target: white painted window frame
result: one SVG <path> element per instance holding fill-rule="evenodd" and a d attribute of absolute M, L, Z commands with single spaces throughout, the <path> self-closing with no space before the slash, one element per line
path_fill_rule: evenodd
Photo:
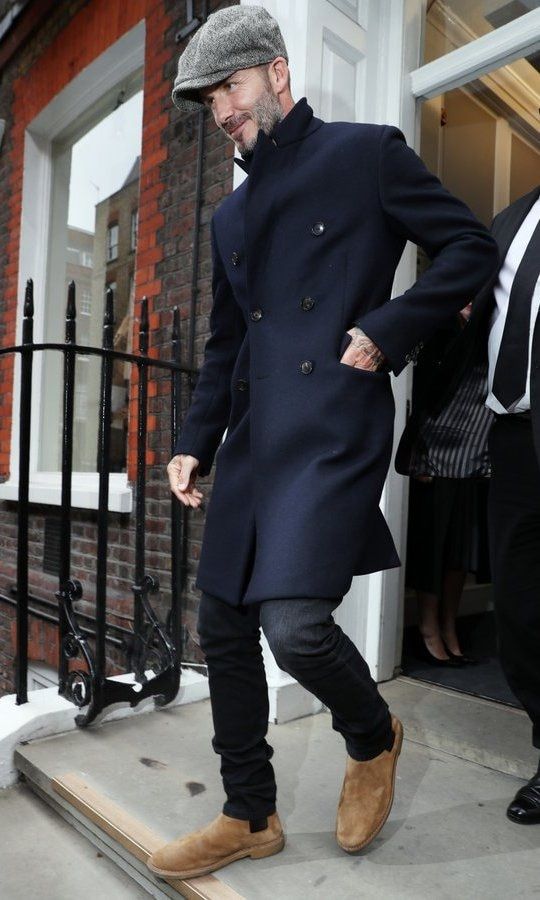
<path fill-rule="evenodd" d="M 130 228 L 130 250 L 134 252 L 137 248 L 138 228 L 139 209 L 136 208 L 131 211 Z"/>
<path fill-rule="evenodd" d="M 52 153 L 53 141 L 81 123 L 105 97 L 144 66 L 145 24 L 143 20 L 105 51 L 66 86 L 30 124 L 25 135 L 23 195 L 22 205 L 16 341 L 21 342 L 24 292 L 27 278 L 34 278 L 35 297 L 34 341 L 41 342 L 46 338 L 46 312 L 43 297 L 47 276 L 47 263 L 51 215 L 53 166 Z M 33 434 L 30 457 L 29 502 L 56 505 L 61 503 L 61 473 L 57 471 L 40 471 L 38 467 L 38 442 L 35 435 L 41 436 L 40 415 L 43 372 L 43 353 L 36 353 L 34 359 L 32 410 Z M 14 368 L 10 473 L 9 480 L 0 485 L 0 500 L 18 500 L 20 365 L 17 357 Z M 72 503 L 75 508 L 98 509 L 99 474 L 74 472 L 72 480 Z M 126 473 L 110 473 L 109 510 L 128 514 L 132 510 L 133 496 Z"/>
<path fill-rule="evenodd" d="M 119 223 L 116 222 L 109 225 L 107 229 L 107 262 L 111 262 L 118 259 L 119 243 Z"/>
<path fill-rule="evenodd" d="M 530 12 L 513 21 L 454 50 L 441 57 L 414 70 L 410 75 L 411 92 L 414 98 L 421 100 L 430 98 L 463 85 L 485 74 L 508 64 L 514 60 L 528 55 L 540 49 L 540 9 Z"/>

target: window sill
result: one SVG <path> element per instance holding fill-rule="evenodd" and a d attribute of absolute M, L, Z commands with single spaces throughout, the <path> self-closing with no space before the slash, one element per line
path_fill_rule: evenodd
<path fill-rule="evenodd" d="M 29 499 L 31 503 L 47 504 L 57 506 L 61 505 L 61 474 L 57 472 L 35 472 L 30 474 Z M 99 490 L 99 478 L 97 473 L 87 473 L 75 472 L 72 478 L 72 507 L 88 509 L 98 509 Z M 109 484 L 109 502 L 108 507 L 110 512 L 131 513 L 133 506 L 133 492 L 127 481 L 127 473 L 111 473 Z M 0 485 L 0 500 L 18 501 L 18 480 L 8 480 Z"/>

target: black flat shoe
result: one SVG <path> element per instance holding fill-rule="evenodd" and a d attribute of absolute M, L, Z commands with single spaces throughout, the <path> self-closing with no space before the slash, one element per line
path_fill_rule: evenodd
<path fill-rule="evenodd" d="M 507 808 L 507 816 L 511 821 L 522 824 L 540 824 L 540 768 L 530 781 L 517 792 L 514 799 Z"/>
<path fill-rule="evenodd" d="M 414 652 L 415 656 L 422 661 L 427 663 L 432 666 L 436 667 L 453 668 L 457 668 L 463 665 L 459 660 L 460 659 L 449 655 L 449 659 L 440 659 L 434 656 L 428 649 L 419 631 L 415 641 Z"/>
<path fill-rule="evenodd" d="M 449 649 L 445 641 L 443 639 L 443 644 L 448 655 L 450 659 L 457 660 L 461 666 L 470 665 L 475 665 L 480 664 L 481 660 L 475 657 L 470 656 L 467 654 L 455 654 L 451 651 Z"/>

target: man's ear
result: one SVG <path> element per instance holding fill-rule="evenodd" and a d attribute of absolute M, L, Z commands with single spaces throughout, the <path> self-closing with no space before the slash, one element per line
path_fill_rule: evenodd
<path fill-rule="evenodd" d="M 284 57 L 277 57 L 269 64 L 268 73 L 272 86 L 278 94 L 287 88 L 288 84 L 289 71 L 287 62 Z"/>

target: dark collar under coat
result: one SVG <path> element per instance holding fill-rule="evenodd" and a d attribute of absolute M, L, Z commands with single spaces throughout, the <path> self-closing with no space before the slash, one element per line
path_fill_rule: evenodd
<path fill-rule="evenodd" d="M 498 244 L 500 260 L 500 267 L 494 272 L 492 277 L 476 297 L 473 306 L 473 312 L 476 319 L 485 318 L 486 313 L 491 313 L 494 302 L 494 296 L 493 291 L 499 277 L 499 273 L 512 242 L 525 218 L 535 202 L 540 196 L 540 185 L 532 190 L 501 211 L 495 218 L 491 226 L 492 233 Z"/>
<path fill-rule="evenodd" d="M 278 147 L 283 147 L 303 139 L 315 131 L 322 125 L 323 121 L 313 115 L 313 110 L 309 105 L 304 96 L 294 106 L 285 117 L 276 124 L 269 135 L 259 128 L 256 144 L 252 154 L 246 159 L 234 156 L 234 160 L 245 172 L 249 173 L 253 158 L 261 144 L 269 141 Z"/>

